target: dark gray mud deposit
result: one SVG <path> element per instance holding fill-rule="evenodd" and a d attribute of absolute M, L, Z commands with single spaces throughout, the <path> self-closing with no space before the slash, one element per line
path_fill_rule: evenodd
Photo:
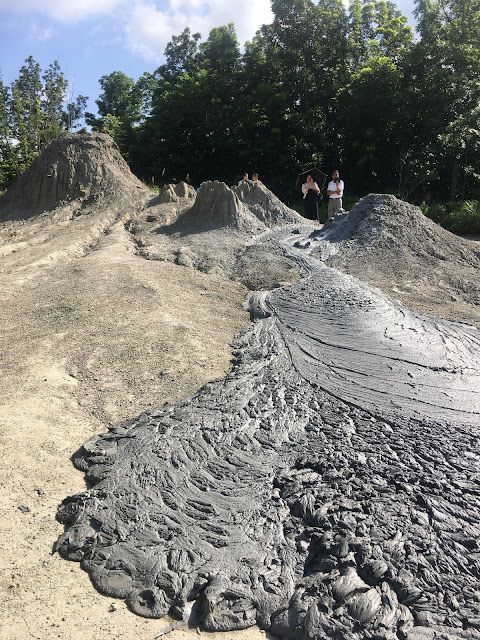
<path fill-rule="evenodd" d="M 211 630 L 232 630 L 257 624 L 284 638 L 308 639 L 480 638 L 480 451 L 480 330 L 410 311 L 377 290 L 318 262 L 305 248 L 291 249 L 291 256 L 302 263 L 305 277 L 297 284 L 251 298 L 253 324 L 236 339 L 235 365 L 230 375 L 203 387 L 194 397 L 147 412 L 89 440 L 75 456 L 75 466 L 84 470 L 91 488 L 62 502 L 58 518 L 67 526 L 56 547 L 65 558 L 80 561 L 101 593 L 125 599 L 133 612 L 159 618 L 168 612 Z M 286 247 L 295 244 L 291 229 L 276 233 Z"/>

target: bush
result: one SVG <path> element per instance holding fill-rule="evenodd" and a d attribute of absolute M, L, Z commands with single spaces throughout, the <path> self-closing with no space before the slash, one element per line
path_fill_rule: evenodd
<path fill-rule="evenodd" d="M 351 195 L 353 196 L 344 196 L 342 200 L 343 207 L 345 211 L 350 211 L 356 203 L 360 200 L 360 196 L 355 196 Z"/>
<path fill-rule="evenodd" d="M 480 234 L 480 201 L 472 200 L 460 203 L 448 202 L 448 203 L 428 205 L 425 202 L 421 204 L 421 209 L 425 215 L 444 228 L 454 233 L 475 234 Z"/>

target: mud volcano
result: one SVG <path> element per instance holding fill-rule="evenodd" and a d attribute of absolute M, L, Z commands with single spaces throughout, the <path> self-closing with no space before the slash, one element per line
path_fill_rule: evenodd
<path fill-rule="evenodd" d="M 80 562 L 103 594 L 125 599 L 133 612 L 153 618 L 169 613 L 210 630 L 242 629 L 257 624 L 281 637 L 303 639 L 480 638 L 480 511 L 479 507 L 480 333 L 476 328 L 409 310 L 377 289 L 321 262 L 336 253 L 327 239 L 289 226 L 267 232 L 302 267 L 303 279 L 294 285 L 250 296 L 251 314 L 256 320 L 236 339 L 234 369 L 226 378 L 206 385 L 190 398 L 145 413 L 87 441 L 74 457 L 75 466 L 85 471 L 89 489 L 62 502 L 58 516 L 66 529 L 55 546 L 63 557 Z M 376 207 L 379 231 L 386 228 L 392 215 L 399 215 L 397 201 L 371 196 L 362 203 L 368 212 Z M 245 228 L 252 244 L 250 218 L 240 206 L 225 213 L 238 230 Z M 358 226 L 348 239 L 352 246 L 368 243 L 371 230 L 362 233 Z M 209 222 L 213 204 L 205 195 L 210 208 L 202 213 Z"/>
<path fill-rule="evenodd" d="M 60 206 L 74 203 L 77 210 L 88 205 L 110 205 L 128 198 L 131 205 L 135 200 L 136 194 L 144 194 L 146 188 L 131 172 L 127 164 L 120 154 L 118 147 L 109 135 L 98 133 L 78 135 L 69 135 L 55 141 L 38 156 L 30 166 L 0 200 L 0 219 L 22 219 L 46 211 L 50 211 Z"/>
<path fill-rule="evenodd" d="M 234 231 L 244 233 L 259 233 L 271 228 L 289 224 L 300 224 L 304 221 L 300 215 L 285 205 L 269 190 L 260 184 L 250 183 L 229 188 L 225 183 L 217 181 L 206 181 L 202 186 L 192 207 L 179 218 L 176 227 L 188 234 L 199 230 L 203 231 L 212 230 Z"/>
<path fill-rule="evenodd" d="M 310 238 L 314 255 L 331 266 L 379 287 L 408 306 L 454 320 L 467 322 L 480 327 L 480 245 L 463 239 L 443 229 L 424 216 L 419 208 L 386 194 L 371 194 L 358 202 L 348 215 L 338 216 Z"/>

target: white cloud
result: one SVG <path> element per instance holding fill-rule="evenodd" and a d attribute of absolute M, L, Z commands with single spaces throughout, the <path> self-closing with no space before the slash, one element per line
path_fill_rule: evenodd
<path fill-rule="evenodd" d="M 206 39 L 211 29 L 233 22 L 240 43 L 250 40 L 261 25 L 273 21 L 270 0 L 260 0 L 242 5 L 232 5 L 231 0 L 167 0 L 163 9 L 157 7 L 158 3 L 140 0 L 132 7 L 126 28 L 127 40 L 128 45 L 133 52 L 142 55 L 145 59 L 155 62 L 161 61 L 166 44 L 171 40 L 172 35 L 179 35 L 187 25 L 193 33 L 198 32 L 202 33 L 202 39 Z"/>
<path fill-rule="evenodd" d="M 114 9 L 128 1 L 126 0 L 13 0 L 0 0 L 0 10 L 4 9 L 11 13 L 24 13 L 41 15 L 45 15 L 55 20 L 69 22 L 76 22 L 89 16 L 109 13 Z"/>
<path fill-rule="evenodd" d="M 41 42 L 45 42 L 51 40 L 54 34 L 54 29 L 51 27 L 41 27 L 36 22 L 31 22 L 29 30 L 29 40 Z"/>
<path fill-rule="evenodd" d="M 192 33 L 200 32 L 203 40 L 207 38 L 211 29 L 233 22 L 240 45 L 251 38 L 262 24 L 273 22 L 270 0 L 258 0 L 240 5 L 228 0 L 0 0 L 0 11 L 8 15 L 21 14 L 28 16 L 45 16 L 54 22 L 75 23 L 90 17 L 107 16 L 109 31 L 118 33 L 121 28 L 125 41 L 125 45 L 131 52 L 156 63 L 162 61 L 165 47 L 172 37 L 179 34 L 188 26 Z M 38 31 L 35 37 L 47 39 L 51 34 L 48 30 Z"/>

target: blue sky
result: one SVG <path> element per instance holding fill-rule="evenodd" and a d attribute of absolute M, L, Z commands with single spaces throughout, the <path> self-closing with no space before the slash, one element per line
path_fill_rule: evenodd
<path fill-rule="evenodd" d="M 261 24 L 271 22 L 273 17 L 270 8 L 270 0 L 256 0 L 241 4 L 226 0 L 0 0 L 0 73 L 4 84 L 8 85 L 18 77 L 18 71 L 30 54 L 44 71 L 57 59 L 69 83 L 70 96 L 84 95 L 89 97 L 88 110 L 96 114 L 95 100 L 100 92 L 99 77 L 119 70 L 136 81 L 145 71 L 153 71 L 162 63 L 165 46 L 173 35 L 177 35 L 188 25 L 192 32 L 199 31 L 205 39 L 211 28 L 233 22 L 241 45 L 252 37 Z M 414 0 L 399 0 L 396 4 L 413 25 L 411 14 Z"/>

